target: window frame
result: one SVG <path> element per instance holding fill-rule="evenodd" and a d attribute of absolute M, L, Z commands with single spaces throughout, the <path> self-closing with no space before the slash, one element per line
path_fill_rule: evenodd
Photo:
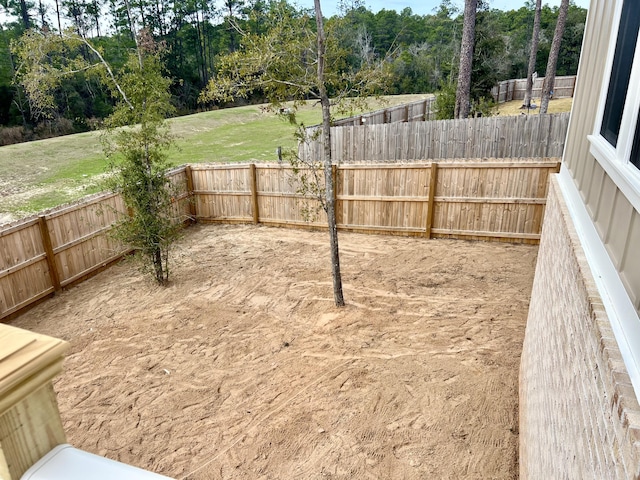
<path fill-rule="evenodd" d="M 627 92 L 623 109 L 623 113 L 615 147 L 601 134 L 605 107 L 608 95 L 623 4 L 624 0 L 616 0 L 614 22 L 609 42 L 603 82 L 599 97 L 596 119 L 592 135 L 588 136 L 590 144 L 590 152 L 636 209 L 640 211 L 640 169 L 630 161 L 640 110 L 640 33 L 637 39 Z"/>

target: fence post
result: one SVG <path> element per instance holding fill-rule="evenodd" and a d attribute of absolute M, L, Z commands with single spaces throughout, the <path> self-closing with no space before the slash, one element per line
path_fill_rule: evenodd
<path fill-rule="evenodd" d="M 437 178 L 437 169 L 438 165 L 436 162 L 432 162 L 430 168 L 430 177 L 428 197 L 427 208 L 427 213 L 426 226 L 425 237 L 429 239 L 431 238 L 431 232 L 434 212 L 435 194 Z"/>
<path fill-rule="evenodd" d="M 3 357 L 0 363 L 0 477 L 4 480 L 18 480 L 36 462 L 57 445 L 67 442 L 51 380 L 62 371 L 63 360 L 69 349 L 69 344 L 61 340 L 37 334 L 6 325 L 0 325 L 0 334 L 2 338 Z"/>
<path fill-rule="evenodd" d="M 250 170 L 251 190 L 252 201 L 252 205 L 253 223 L 258 225 L 259 219 L 257 182 L 256 165 L 251 163 L 249 166 Z"/>
<path fill-rule="evenodd" d="M 336 218 L 336 227 L 338 223 L 338 194 L 337 189 L 338 181 L 338 168 L 337 164 L 332 164 L 331 169 L 331 178 L 333 186 L 333 191 L 334 211 Z"/>
<path fill-rule="evenodd" d="M 49 229 L 44 215 L 39 215 L 39 225 L 49 271 L 50 279 L 55 292 L 59 292 L 62 288 L 58 271 L 57 270 Z"/>
<path fill-rule="evenodd" d="M 187 196 L 189 204 L 189 210 L 190 220 L 195 223 L 197 218 L 197 213 L 195 199 L 193 183 L 193 175 L 191 166 L 187 165 L 185 169 L 186 181 L 187 192 Z"/>

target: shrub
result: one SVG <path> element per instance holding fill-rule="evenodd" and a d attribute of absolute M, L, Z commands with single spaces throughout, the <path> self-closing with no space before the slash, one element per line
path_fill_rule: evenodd
<path fill-rule="evenodd" d="M 13 127 L 0 127 L 0 146 L 15 144 L 24 142 L 30 140 L 31 134 L 29 131 L 22 126 L 15 126 Z"/>
<path fill-rule="evenodd" d="M 436 119 L 441 120 L 450 119 L 454 118 L 456 94 L 456 83 L 443 84 L 440 91 L 436 93 L 435 110 L 436 108 Z"/>
<path fill-rule="evenodd" d="M 42 139 L 71 134 L 76 132 L 72 121 L 64 117 L 60 117 L 55 119 L 42 122 L 35 127 L 34 132 L 37 138 Z"/>

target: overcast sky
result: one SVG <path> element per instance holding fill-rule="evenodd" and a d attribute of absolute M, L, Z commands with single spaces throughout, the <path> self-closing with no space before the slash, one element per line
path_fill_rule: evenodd
<path fill-rule="evenodd" d="M 372 11 L 377 12 L 383 9 L 402 11 L 405 7 L 410 7 L 415 14 L 424 15 L 433 13 L 435 8 L 441 3 L 440 0 L 365 0 L 366 7 Z M 524 5 L 525 0 L 489 0 L 490 7 L 505 10 L 510 10 L 517 9 Z M 321 0 L 321 6 L 324 16 L 330 16 L 336 13 L 338 0 Z M 313 8 L 313 0 L 298 0 L 295 2 L 304 7 Z M 584 8 L 588 8 L 590 0 L 574 0 L 576 5 Z M 560 0 L 543 0 L 543 5 L 556 6 L 560 6 Z M 462 12 L 464 5 L 464 0 L 454 0 L 458 4 Z"/>
<path fill-rule="evenodd" d="M 377 12 L 383 9 L 400 11 L 409 6 L 415 14 L 421 15 L 432 14 L 436 8 L 441 2 L 441 0 L 364 0 L 365 6 L 373 12 Z M 525 4 L 525 0 L 488 0 L 491 7 L 504 10 L 518 9 Z M 323 15 L 327 17 L 337 13 L 337 6 L 340 0 L 321 0 L 321 4 Z M 294 3 L 305 8 L 313 8 L 314 0 L 290 0 Z M 48 7 L 49 15 L 52 19 L 53 4 L 53 0 L 43 0 L 43 4 Z M 590 0 L 574 0 L 575 4 L 584 8 L 588 8 Z M 559 6 L 561 0 L 543 0 L 543 4 L 551 6 Z M 453 0 L 459 7 L 462 13 L 464 6 L 464 0 Z M 0 21 L 5 22 L 7 19 L 4 13 L 4 9 L 0 9 Z M 222 0 L 219 0 L 215 3 L 220 4 Z"/>

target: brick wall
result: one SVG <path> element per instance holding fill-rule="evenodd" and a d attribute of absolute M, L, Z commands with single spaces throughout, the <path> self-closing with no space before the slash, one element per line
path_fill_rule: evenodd
<path fill-rule="evenodd" d="M 572 479 L 581 480 L 640 479 L 640 409 L 581 246 L 554 175 L 551 181 L 525 336 L 520 372 L 520 475 L 523 480 Z"/>

